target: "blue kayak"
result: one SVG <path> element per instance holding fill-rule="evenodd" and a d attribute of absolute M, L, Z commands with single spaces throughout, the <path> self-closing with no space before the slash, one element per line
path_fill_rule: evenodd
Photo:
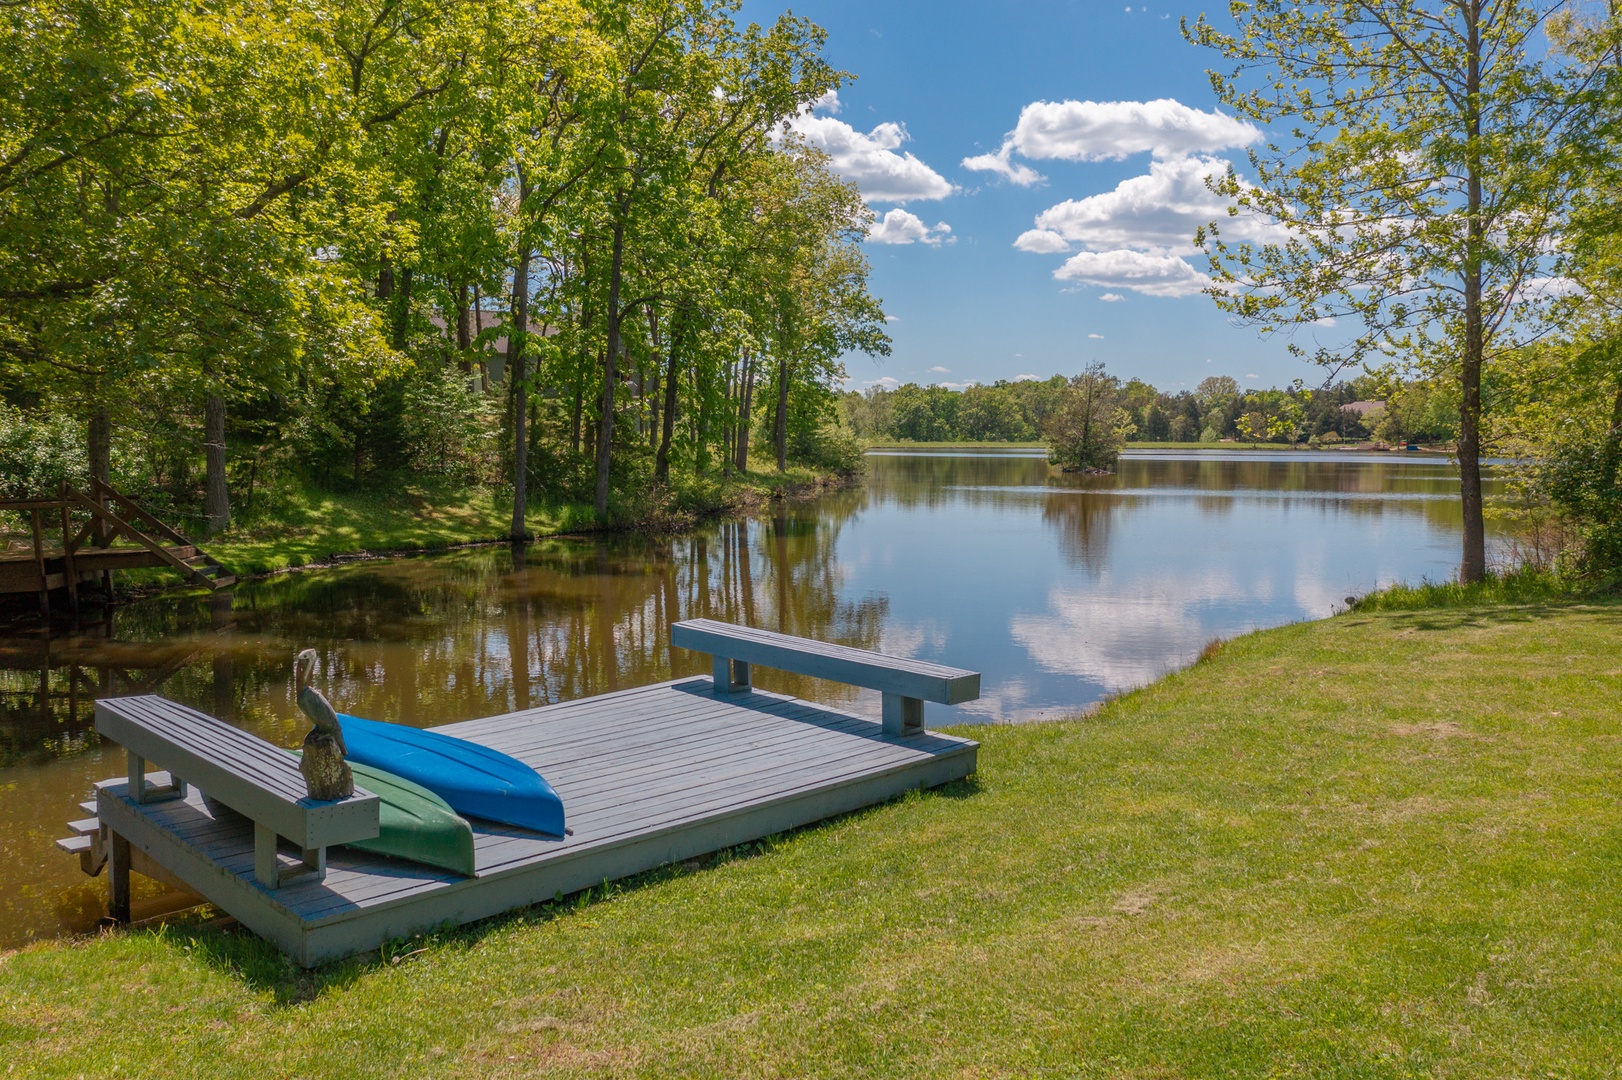
<path fill-rule="evenodd" d="M 554 790 L 533 768 L 508 755 L 476 743 L 409 726 L 377 722 L 338 713 L 348 759 L 393 773 L 432 791 L 458 813 L 559 836 L 565 835 L 564 806 Z"/>

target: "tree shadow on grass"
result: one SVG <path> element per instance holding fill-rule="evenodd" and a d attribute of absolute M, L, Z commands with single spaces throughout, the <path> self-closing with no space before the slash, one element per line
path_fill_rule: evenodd
<path fill-rule="evenodd" d="M 378 949 L 304 970 L 274 944 L 229 919 L 128 931 L 157 935 L 194 960 L 236 978 L 256 992 L 271 994 L 276 1006 L 293 1006 L 319 999 L 323 994 L 348 988 L 370 974 L 388 967 L 405 966 L 421 955 L 471 950 L 492 932 L 515 927 L 537 927 L 579 915 L 605 900 L 637 892 L 694 874 L 766 856 L 800 837 L 869 816 L 899 803 L 945 799 L 957 801 L 971 799 L 983 790 L 977 774 L 933 788 L 911 790 L 878 804 L 672 864 L 460 926 L 448 924 L 423 933 L 390 941 Z"/>
<path fill-rule="evenodd" d="M 1368 625 L 1378 622 L 1412 630 L 1445 632 L 1463 629 L 1481 629 L 1499 626 L 1534 625 L 1558 617 L 1581 613 L 1600 625 L 1622 625 L 1622 604 L 1539 603 L 1523 605 L 1503 606 L 1440 608 L 1403 612 L 1386 612 L 1371 616 L 1341 615 L 1341 625 L 1352 626 Z"/>

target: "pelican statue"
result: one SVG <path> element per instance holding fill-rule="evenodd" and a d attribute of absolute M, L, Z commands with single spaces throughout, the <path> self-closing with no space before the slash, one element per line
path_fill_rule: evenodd
<path fill-rule="evenodd" d="M 313 723 L 313 729 L 303 739 L 300 770 L 306 781 L 310 798 L 321 800 L 334 800 L 354 794 L 353 772 L 345 760 L 346 749 L 341 728 L 335 711 L 322 693 L 310 685 L 317 659 L 315 649 L 305 649 L 297 654 L 295 662 L 295 688 L 298 707 Z"/>

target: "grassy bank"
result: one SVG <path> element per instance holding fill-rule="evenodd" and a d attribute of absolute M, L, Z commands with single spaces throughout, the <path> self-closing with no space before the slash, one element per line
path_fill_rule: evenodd
<path fill-rule="evenodd" d="M 1622 606 L 1525 605 L 1348 615 L 1246 636 L 1211 651 L 1199 665 L 1114 701 L 1083 721 L 975 730 L 983 745 L 979 778 L 611 889 L 304 974 L 248 934 L 171 927 L 35 948 L 0 959 L 0 1068 L 31 1076 L 321 1077 L 450 1076 L 1233 1076 L 1408 1077 L 1613 1076 L 1622 1008 L 1622 817 L 1615 792 L 1622 745 L 1614 704 L 1622 687 Z"/>
<path fill-rule="evenodd" d="M 402 477 L 366 490 L 336 491 L 309 485 L 290 485 L 263 499 L 250 515 L 203 545 L 210 554 L 241 576 L 315 564 L 346 553 L 423 551 L 504 539 L 509 536 L 512 508 L 510 493 Z M 745 508 L 771 497 L 812 492 L 837 478 L 796 467 L 781 475 L 774 471 L 740 474 L 731 481 L 694 484 L 637 506 L 612 508 L 609 520 L 600 523 L 590 505 L 577 503 L 534 503 L 528 508 L 527 525 L 532 535 L 547 536 L 593 531 L 602 528 L 681 529 L 704 515 Z"/>

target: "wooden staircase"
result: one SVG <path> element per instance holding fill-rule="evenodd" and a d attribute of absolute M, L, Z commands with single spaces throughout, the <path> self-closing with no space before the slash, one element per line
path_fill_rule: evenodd
<path fill-rule="evenodd" d="M 37 592 L 42 612 L 49 617 L 51 590 L 66 588 L 73 611 L 78 612 L 78 589 L 81 582 L 101 580 L 105 591 L 111 597 L 113 571 L 146 568 L 168 568 L 183 574 L 187 582 L 216 592 L 236 585 L 237 578 L 196 544 L 148 512 L 109 484 L 92 479 L 88 495 L 64 482 L 54 498 L 0 501 L 0 510 L 25 514 L 31 526 L 30 550 L 0 552 L 0 594 Z M 60 546 L 46 543 L 45 532 L 60 521 Z"/>
<path fill-rule="evenodd" d="M 101 524 L 102 541 L 96 546 L 106 548 L 119 536 L 125 537 L 147 550 L 163 563 L 185 574 L 195 583 L 216 591 L 236 585 L 237 578 L 199 547 L 105 482 L 91 478 L 92 497 L 87 497 L 64 483 L 62 496 L 91 511 L 91 522 L 80 534 L 77 544 L 69 545 L 70 550 L 77 547 L 96 532 L 97 522 Z M 145 533 L 131 525 L 132 520 L 145 526 Z M 114 512 L 110 506 L 117 506 L 122 513 Z"/>

